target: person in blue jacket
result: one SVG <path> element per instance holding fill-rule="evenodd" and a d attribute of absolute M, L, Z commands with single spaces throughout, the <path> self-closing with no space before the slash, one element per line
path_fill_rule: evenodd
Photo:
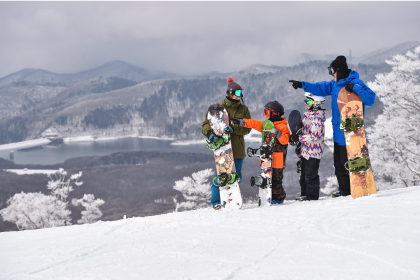
<path fill-rule="evenodd" d="M 337 100 L 339 92 L 344 86 L 347 91 L 352 91 L 358 94 L 362 100 L 363 104 L 363 113 L 365 109 L 365 105 L 372 106 L 375 100 L 376 94 L 359 79 L 359 73 L 348 68 L 345 56 L 340 55 L 334 60 L 328 68 L 329 74 L 333 76 L 333 80 L 315 83 L 311 83 L 304 81 L 289 80 L 296 91 L 299 88 L 318 96 L 324 96 L 331 95 L 332 99 L 332 121 L 333 129 L 334 151 L 334 160 L 335 174 L 339 184 L 339 188 L 337 192 L 333 193 L 333 197 L 345 196 L 350 195 L 350 181 L 349 172 L 345 169 L 344 164 L 348 161 L 344 133 L 340 129 L 340 113 Z"/>

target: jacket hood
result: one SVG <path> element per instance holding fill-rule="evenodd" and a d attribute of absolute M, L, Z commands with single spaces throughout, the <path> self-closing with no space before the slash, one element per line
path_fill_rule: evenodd
<path fill-rule="evenodd" d="M 347 78 L 339 80 L 340 81 L 336 82 L 338 86 L 342 87 L 346 85 L 352 81 L 352 80 L 359 79 L 359 73 L 357 71 L 351 70 L 349 76 Z"/>

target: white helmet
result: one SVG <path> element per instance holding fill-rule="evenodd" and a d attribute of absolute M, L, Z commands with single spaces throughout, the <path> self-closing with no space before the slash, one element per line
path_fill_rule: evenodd
<path fill-rule="evenodd" d="M 305 92 L 305 99 L 309 99 L 314 101 L 314 109 L 320 109 L 322 104 L 325 102 L 325 97 L 323 96 L 317 96 L 312 94 L 308 92 Z M 306 105 L 306 102 L 305 103 Z"/>

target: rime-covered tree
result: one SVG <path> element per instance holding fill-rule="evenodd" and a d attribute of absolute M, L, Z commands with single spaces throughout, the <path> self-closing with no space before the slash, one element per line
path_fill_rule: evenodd
<path fill-rule="evenodd" d="M 7 201 L 8 207 L 0 210 L 0 213 L 5 221 L 13 222 L 17 226 L 19 230 L 45 228 L 63 226 L 71 224 L 71 212 L 67 207 L 67 203 L 57 199 L 51 195 L 45 195 L 41 193 L 25 193 L 21 192 L 16 194 Z"/>
<path fill-rule="evenodd" d="M 79 180 L 82 175 L 82 171 L 69 177 L 71 178 L 67 178 L 67 173 L 64 169 L 60 169 L 55 175 L 47 175 L 50 179 L 46 187 L 51 191 L 51 195 L 45 195 L 41 193 L 20 193 L 16 194 L 7 201 L 8 206 L 0 211 L 3 220 L 15 223 L 19 230 L 36 229 L 71 225 L 71 212 L 68 208 L 68 203 L 67 199 L 70 193 L 74 190 L 74 186 L 79 187 L 84 183 Z M 93 195 L 86 195 L 80 200 L 75 200 L 85 206 L 86 211 L 82 211 L 82 219 L 78 221 L 80 223 L 96 221 L 102 214 L 98 208 L 104 201 L 100 199 L 94 200 Z"/>
<path fill-rule="evenodd" d="M 76 206 L 81 205 L 85 208 L 85 210 L 81 212 L 82 216 L 77 222 L 80 224 L 92 223 L 97 221 L 103 215 L 100 209 L 99 208 L 103 203 L 104 205 L 104 200 L 100 199 L 95 199 L 93 194 L 86 194 L 80 199 L 74 199 L 72 200 L 72 204 Z"/>
<path fill-rule="evenodd" d="M 176 208 L 180 209 L 184 208 L 189 209 L 203 208 L 209 205 L 211 194 L 211 182 L 209 182 L 209 177 L 212 177 L 214 175 L 214 171 L 211 169 L 206 169 L 194 173 L 189 177 L 185 177 L 181 180 L 175 182 L 175 186 L 173 188 L 181 192 L 185 201 L 177 204 Z"/>
<path fill-rule="evenodd" d="M 383 189 L 399 186 L 410 186 L 419 182 L 420 172 L 420 127 L 419 123 L 420 117 L 420 45 L 413 52 L 409 51 L 404 55 L 396 55 L 391 60 L 386 62 L 392 66 L 392 72 L 385 74 L 378 74 L 374 82 L 369 83 L 369 87 L 374 91 L 384 104 L 384 109 L 382 114 L 378 116 L 376 122 L 368 136 L 369 140 L 371 160 L 377 183 L 378 188 Z"/>

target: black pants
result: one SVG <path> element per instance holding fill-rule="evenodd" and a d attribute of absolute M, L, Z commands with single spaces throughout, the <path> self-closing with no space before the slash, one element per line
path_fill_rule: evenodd
<path fill-rule="evenodd" d="M 283 200 L 286 198 L 286 194 L 283 187 L 283 174 L 284 168 L 273 168 L 272 171 L 272 199 L 275 200 Z"/>
<path fill-rule="evenodd" d="M 319 198 L 320 182 L 318 173 L 320 161 L 320 159 L 312 158 L 306 159 L 302 156 L 300 184 L 301 188 L 301 195 L 316 200 Z"/>
<path fill-rule="evenodd" d="M 334 142 L 334 160 L 335 174 L 337 178 L 339 186 L 339 192 L 345 195 L 350 195 L 350 181 L 349 172 L 345 169 L 344 165 L 348 160 L 346 146 L 340 146 L 338 143 Z"/>

